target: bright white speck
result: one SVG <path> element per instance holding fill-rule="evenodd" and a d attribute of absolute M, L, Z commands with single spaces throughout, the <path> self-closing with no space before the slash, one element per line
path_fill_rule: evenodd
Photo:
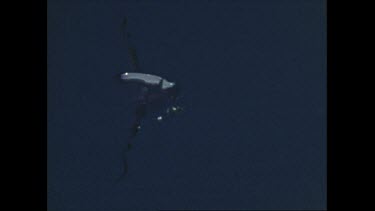
<path fill-rule="evenodd" d="M 162 120 L 162 116 L 157 117 L 157 120 L 160 121 Z"/>

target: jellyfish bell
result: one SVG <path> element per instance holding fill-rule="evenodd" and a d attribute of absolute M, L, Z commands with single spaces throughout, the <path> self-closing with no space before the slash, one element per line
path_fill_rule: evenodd
<path fill-rule="evenodd" d="M 149 74 L 132 72 L 126 72 L 122 74 L 121 75 L 121 79 L 126 82 L 130 82 L 139 83 L 145 86 L 157 86 L 164 79 L 158 76 Z"/>
<path fill-rule="evenodd" d="M 121 74 L 121 79 L 126 82 L 129 83 L 135 83 L 139 84 L 148 90 L 158 91 L 163 94 L 174 100 L 177 98 L 180 92 L 180 87 L 178 83 L 169 81 L 166 79 L 159 76 L 154 75 L 150 74 L 131 72 L 128 72 Z"/>

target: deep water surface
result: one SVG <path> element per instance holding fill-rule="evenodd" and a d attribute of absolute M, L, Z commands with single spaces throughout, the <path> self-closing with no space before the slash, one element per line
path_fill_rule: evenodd
<path fill-rule="evenodd" d="M 154 1 L 118 1 L 68 1 L 48 0 L 48 206 L 50 211 L 98 211 L 187 209 L 326 209 L 326 15 L 325 1 L 298 0 L 282 1 L 278 0 L 230 1 L 213 0 L 193 1 L 172 0 Z M 116 184 L 115 180 L 121 173 L 122 162 L 120 153 L 125 145 L 134 111 L 134 92 L 114 77 L 118 74 L 131 71 L 126 48 L 122 39 L 121 22 L 126 15 L 128 19 L 128 26 L 132 42 L 136 47 L 142 72 L 159 75 L 180 83 L 182 87 L 182 96 L 178 103 L 186 108 L 184 112 L 160 124 L 155 121 L 149 121 L 144 125 L 132 151 L 128 152 L 129 171 L 125 180 Z"/>

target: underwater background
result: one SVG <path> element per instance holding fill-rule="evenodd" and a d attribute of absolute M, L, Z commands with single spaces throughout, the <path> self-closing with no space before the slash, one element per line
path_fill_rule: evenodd
<path fill-rule="evenodd" d="M 327 200 L 326 181 L 326 66 L 326 2 L 319 0 L 195 0 L 191 1 L 175 0 L 148 1 L 144 0 L 82 0 L 76 1 L 48 0 L 48 211 L 99 211 L 197 209 L 245 209 L 249 210 L 262 209 L 326 209 Z M 115 182 L 122 171 L 122 151 L 128 142 L 127 138 L 134 113 L 134 92 L 124 86 L 116 76 L 122 73 L 132 71 L 123 38 L 121 23 L 126 16 L 132 44 L 136 47 L 142 72 L 158 75 L 181 84 L 182 92 L 178 103 L 185 111 L 161 123 L 150 120 L 144 125 L 127 156 L 129 168 L 126 177 L 120 182 Z"/>

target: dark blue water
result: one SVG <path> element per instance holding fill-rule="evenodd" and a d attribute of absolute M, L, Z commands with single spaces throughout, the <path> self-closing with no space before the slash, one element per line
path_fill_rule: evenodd
<path fill-rule="evenodd" d="M 48 0 L 48 206 L 50 211 L 101 211 L 179 209 L 326 209 L 326 15 L 325 1 L 300 0 L 200 1 L 165 0 L 161 1 L 68 1 Z M 128 16 L 128 26 L 132 41 L 137 49 L 142 71 L 162 76 L 172 81 L 179 81 L 182 86 L 182 97 L 178 103 L 186 108 L 183 113 L 160 124 L 150 120 L 144 127 L 128 155 L 129 171 L 125 180 L 120 183 L 114 184 L 122 169 L 122 150 L 127 142 L 128 130 L 133 117 L 133 93 L 115 79 L 116 74 L 131 71 L 126 47 L 122 38 L 121 21 Z"/>

